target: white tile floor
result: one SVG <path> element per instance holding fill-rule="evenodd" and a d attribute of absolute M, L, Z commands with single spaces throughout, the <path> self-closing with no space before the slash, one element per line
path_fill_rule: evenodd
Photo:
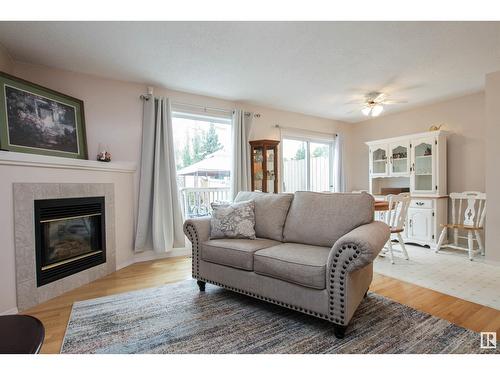
<path fill-rule="evenodd" d="M 477 256 L 474 261 L 470 261 L 465 252 L 449 249 L 444 249 L 438 254 L 427 248 L 416 246 L 406 245 L 410 260 L 405 260 L 401 252 L 395 252 L 395 264 L 390 263 L 389 255 L 377 257 L 374 263 L 374 271 L 381 274 L 424 287 L 446 294 L 500 310 L 500 265 L 487 263 L 482 256 Z M 393 247 L 399 250 L 399 246 L 396 242 Z"/>

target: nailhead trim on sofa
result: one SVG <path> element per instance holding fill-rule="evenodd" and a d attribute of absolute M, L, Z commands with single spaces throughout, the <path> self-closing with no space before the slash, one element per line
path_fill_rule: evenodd
<path fill-rule="evenodd" d="M 209 283 L 214 285 L 219 286 L 232 291 L 249 296 L 284 307 L 304 313 L 327 320 L 331 321 L 327 315 L 319 313 L 297 306 L 286 303 L 281 301 L 266 297 L 253 293 L 237 288 L 232 287 L 224 284 L 207 279 L 200 277 L 196 277 L 197 280 Z"/>
<path fill-rule="evenodd" d="M 222 287 L 229 290 L 233 291 L 259 299 L 327 320 L 340 325 L 347 325 L 345 313 L 347 304 L 346 301 L 347 297 L 345 291 L 345 274 L 351 270 L 360 259 L 360 250 L 358 246 L 354 244 L 343 245 L 334 256 L 332 264 L 330 268 L 329 285 L 329 314 L 327 315 L 315 312 L 307 309 L 253 293 L 226 285 L 212 280 L 206 279 L 200 276 L 199 267 L 199 261 L 200 245 L 197 232 L 195 226 L 191 224 L 187 224 L 184 229 L 186 234 L 192 245 L 192 275 L 194 279 Z M 339 299 L 339 303 L 335 304 L 335 299 Z M 337 268 L 342 270 L 336 272 Z M 338 285 L 338 292 L 335 290 Z"/>
<path fill-rule="evenodd" d="M 340 247 L 334 257 L 330 268 L 329 283 L 329 320 L 341 325 L 346 325 L 346 304 L 347 297 L 345 291 L 345 279 L 346 273 L 350 271 L 355 266 L 356 260 L 361 252 L 357 245 L 352 244 L 348 244 Z M 336 304 L 336 299 L 339 302 Z"/>
<path fill-rule="evenodd" d="M 197 232 L 195 226 L 191 224 L 186 224 L 184 227 L 185 233 L 190 241 L 192 245 L 192 274 L 193 278 L 199 278 L 199 255 L 200 245 Z"/>
<path fill-rule="evenodd" d="M 327 320 L 332 321 L 327 315 L 319 313 L 297 306 L 286 303 L 281 301 L 266 297 L 237 288 L 232 287 L 218 282 L 201 277 L 199 273 L 199 262 L 200 244 L 195 226 L 191 224 L 188 224 L 184 226 L 186 234 L 192 245 L 192 275 L 194 279 L 222 287 L 226 289 L 256 298 L 268 302 L 272 303 L 298 311 L 304 313 Z"/>

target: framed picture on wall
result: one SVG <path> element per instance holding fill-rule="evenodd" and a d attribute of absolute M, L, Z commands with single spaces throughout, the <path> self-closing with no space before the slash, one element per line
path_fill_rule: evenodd
<path fill-rule="evenodd" d="M 0 149 L 10 151 L 83 159 L 87 159 L 87 151 L 83 101 L 64 94 L 1 72 L 0 73 Z"/>

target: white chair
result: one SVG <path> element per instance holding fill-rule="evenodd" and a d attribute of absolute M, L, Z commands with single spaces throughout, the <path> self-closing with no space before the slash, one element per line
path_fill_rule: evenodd
<path fill-rule="evenodd" d="M 382 253 L 389 251 L 391 263 L 394 264 L 394 260 L 392 238 L 394 234 L 397 239 L 406 260 L 410 259 L 409 258 L 401 233 L 403 232 L 407 217 L 408 209 L 410 204 L 411 198 L 409 193 L 404 193 L 397 195 L 388 195 L 387 197 L 389 210 L 385 214 L 385 221 L 391 230 L 391 235 L 386 245 L 386 249 Z"/>
<path fill-rule="evenodd" d="M 451 193 L 450 195 L 452 206 L 452 223 L 448 224 L 442 225 L 443 228 L 436 247 L 436 254 L 443 247 L 447 247 L 467 251 L 470 260 L 472 261 L 475 253 L 480 252 L 482 256 L 485 252 L 480 232 L 484 227 L 484 222 L 486 214 L 486 194 L 481 192 L 468 191 L 461 193 Z M 443 245 L 448 233 L 448 229 L 453 229 L 453 243 Z M 459 246 L 459 239 L 467 239 L 467 247 Z M 459 236 L 459 230 L 466 231 L 468 236 Z M 474 248 L 474 239 L 477 243 L 477 249 Z"/>

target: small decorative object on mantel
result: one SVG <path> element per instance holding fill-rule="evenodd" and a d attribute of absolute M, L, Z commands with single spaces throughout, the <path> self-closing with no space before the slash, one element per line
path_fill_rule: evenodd
<path fill-rule="evenodd" d="M 10 151 L 82 159 L 87 159 L 87 151 L 83 101 L 64 94 L 1 72 L 0 73 L 0 149 Z"/>
<path fill-rule="evenodd" d="M 98 151 L 97 160 L 103 162 L 110 162 L 111 160 L 111 153 L 108 151 L 110 151 L 109 146 L 101 143 L 99 143 L 99 147 Z"/>

